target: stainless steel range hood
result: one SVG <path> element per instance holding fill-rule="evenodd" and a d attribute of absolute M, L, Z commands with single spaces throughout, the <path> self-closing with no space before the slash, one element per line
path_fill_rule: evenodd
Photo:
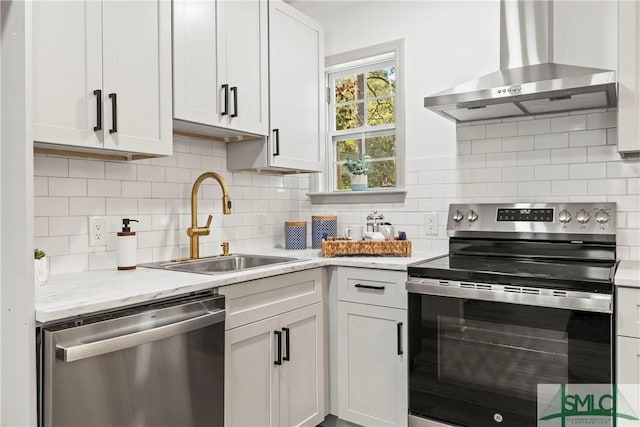
<path fill-rule="evenodd" d="M 511 1 L 501 0 L 501 28 L 500 70 L 458 85 L 423 99 L 425 107 L 451 120 L 458 122 L 523 116 L 598 108 L 615 107 L 617 103 L 615 71 L 552 63 L 553 34 L 552 7 L 551 1 L 525 0 Z"/>

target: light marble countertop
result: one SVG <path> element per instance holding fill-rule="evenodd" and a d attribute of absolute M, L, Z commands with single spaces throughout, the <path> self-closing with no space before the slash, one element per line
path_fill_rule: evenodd
<path fill-rule="evenodd" d="M 134 270 L 121 271 L 113 270 L 102 270 L 52 275 L 46 284 L 36 289 L 36 322 L 46 323 L 82 315 L 121 308 L 152 301 L 251 280 L 324 266 L 343 266 L 397 270 L 406 271 L 408 264 L 441 255 L 440 253 L 418 253 L 411 257 L 348 257 L 322 258 L 319 250 L 305 250 L 295 251 L 280 249 L 273 249 L 268 252 L 269 255 L 287 256 L 300 259 L 296 262 L 250 269 L 240 272 L 210 275 L 145 268 L 140 267 Z"/>
<path fill-rule="evenodd" d="M 620 262 L 616 273 L 614 281 L 616 286 L 633 287 L 640 288 L 640 262 L 636 261 L 626 261 L 624 260 Z"/>

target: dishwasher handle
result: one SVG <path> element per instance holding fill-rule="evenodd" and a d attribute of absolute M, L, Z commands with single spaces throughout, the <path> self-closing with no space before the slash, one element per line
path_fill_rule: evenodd
<path fill-rule="evenodd" d="M 219 310 L 188 319 L 154 328 L 98 341 L 75 345 L 66 347 L 62 345 L 56 345 L 56 358 L 65 362 L 72 362 L 134 347 L 173 336 L 186 333 L 212 325 L 224 321 L 225 317 L 225 310 Z"/>

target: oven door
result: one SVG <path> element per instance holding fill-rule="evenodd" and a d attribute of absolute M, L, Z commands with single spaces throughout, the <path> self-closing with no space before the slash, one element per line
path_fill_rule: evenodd
<path fill-rule="evenodd" d="M 588 301 L 571 301 L 567 296 L 543 298 L 521 293 L 517 296 L 502 290 L 490 290 L 491 285 L 475 285 L 476 289 L 443 286 L 421 279 L 419 284 L 408 282 L 409 300 L 409 409 L 413 425 L 420 425 L 422 417 L 454 425 L 474 427 L 496 426 L 533 427 L 537 426 L 537 384 L 612 383 L 612 316 L 610 312 L 588 311 L 593 308 L 604 311 L 606 296 L 598 295 L 591 308 Z M 557 308 L 563 305 L 563 297 L 565 306 L 582 307 L 578 309 Z M 540 306 L 541 301 L 549 306 Z"/>

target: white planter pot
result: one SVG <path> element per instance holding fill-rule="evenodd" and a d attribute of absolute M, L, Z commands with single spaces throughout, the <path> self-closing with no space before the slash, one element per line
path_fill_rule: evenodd
<path fill-rule="evenodd" d="M 48 260 L 46 256 L 42 258 L 34 260 L 34 282 L 37 287 L 44 284 L 47 282 L 49 273 Z"/>
<path fill-rule="evenodd" d="M 351 185 L 352 191 L 363 191 L 367 190 L 367 184 L 368 182 L 367 175 L 363 174 L 361 175 L 351 175 Z"/>

